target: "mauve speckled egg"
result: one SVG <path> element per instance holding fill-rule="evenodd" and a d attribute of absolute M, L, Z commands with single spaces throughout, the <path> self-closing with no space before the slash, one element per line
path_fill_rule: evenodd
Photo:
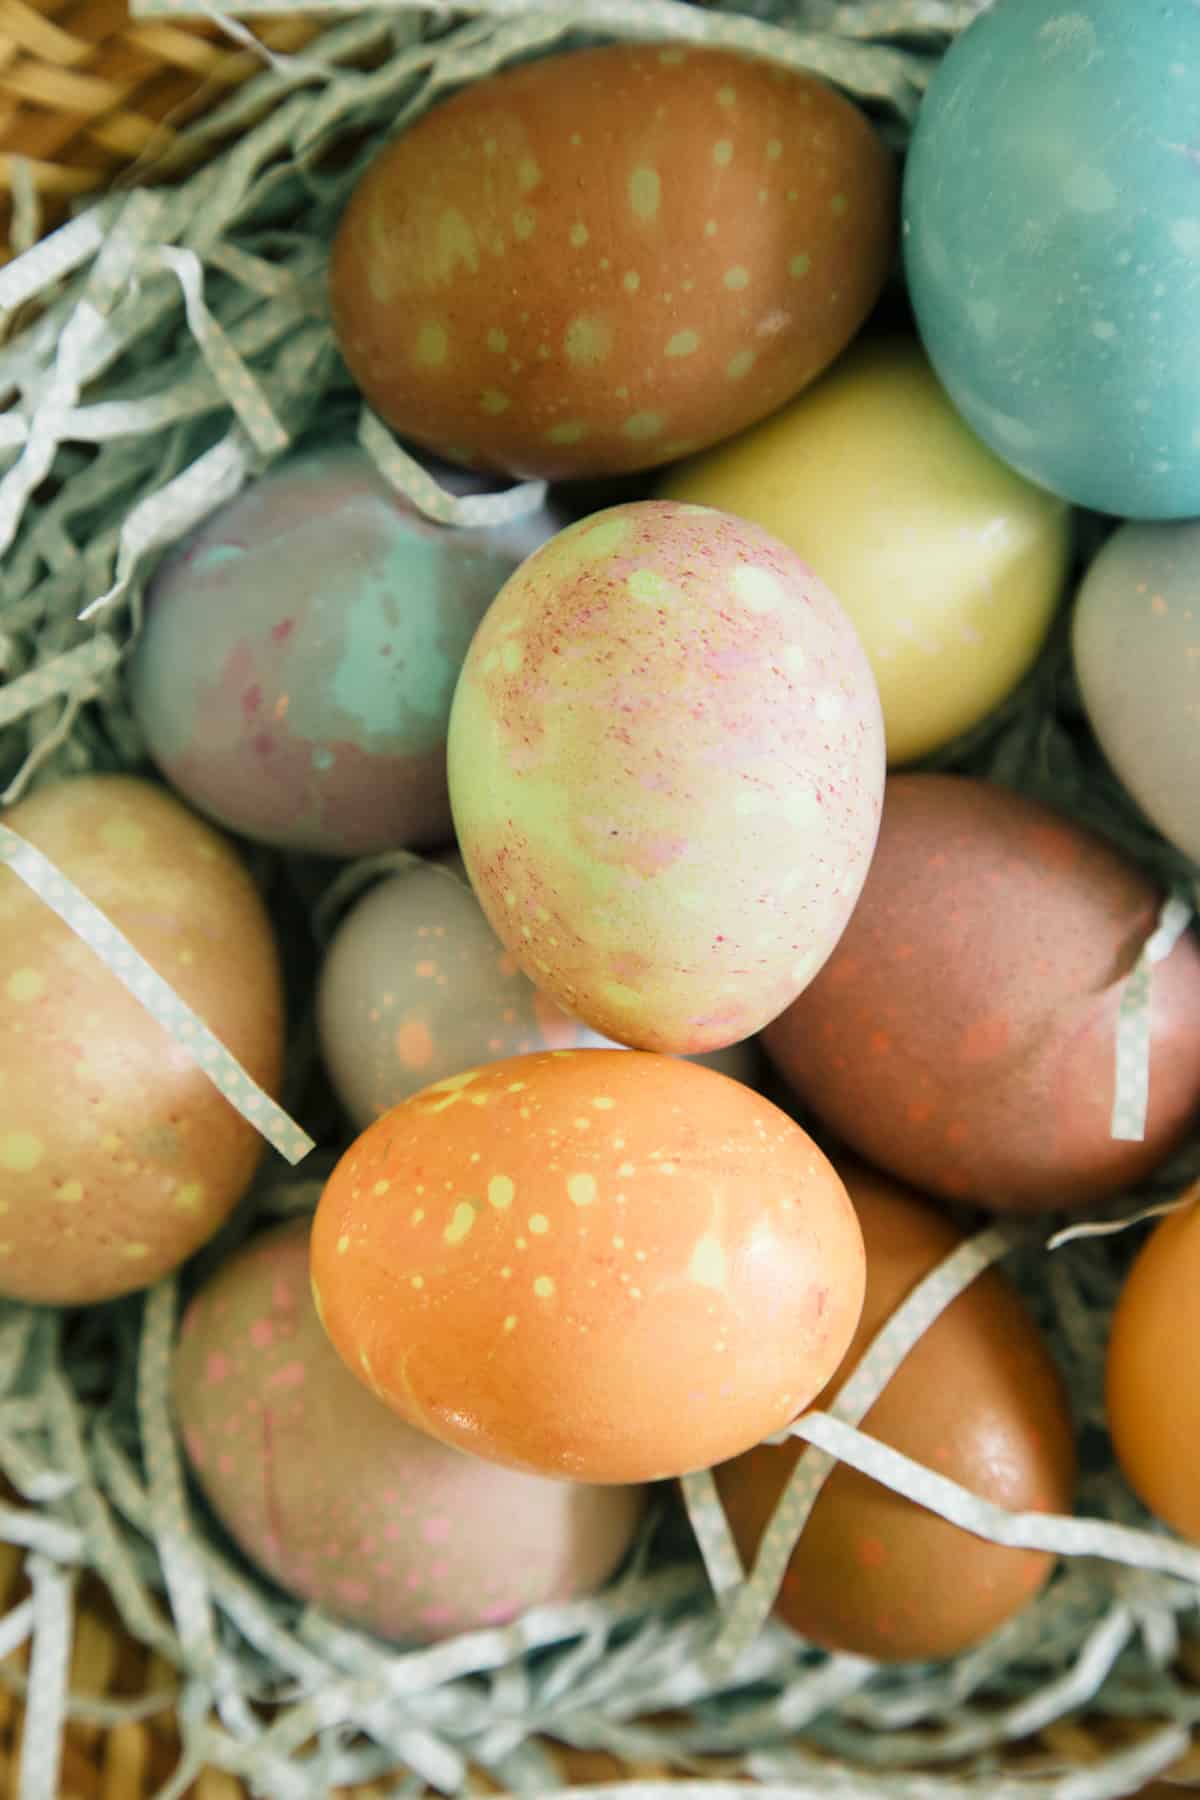
<path fill-rule="evenodd" d="M 448 743 L 450 786 L 458 841 L 475 890 L 494 929 L 533 981 L 599 1032 L 640 1048 L 686 1053 L 706 1051 L 750 1036 L 802 991 L 836 944 L 862 887 L 877 832 L 884 776 L 883 728 L 876 684 L 854 629 L 833 595 L 796 555 L 758 527 L 706 507 L 654 500 L 616 506 L 567 528 L 526 561 L 492 604 L 475 637 L 456 690 Z"/>
<path fill-rule="evenodd" d="M 877 849 L 859 904 L 832 958 L 811 985 L 763 1034 L 764 1047 L 784 1078 L 845 1143 L 880 1167 L 930 1193 L 1016 1212 L 1084 1205 L 1144 1179 L 1182 1140 L 1200 1108 L 1200 946 L 1190 930 L 1153 970 L 1149 1011 L 1149 1097 L 1144 1139 L 1113 1138 L 1117 1023 L 1127 975 L 1157 922 L 1162 896 L 1145 872 L 1096 835 L 1025 795 L 971 777 L 924 773 L 893 776 L 888 783 Z"/>
<path fill-rule="evenodd" d="M 621 1048 L 572 1018 L 530 982 L 492 931 L 466 879 L 440 860 L 419 863 L 381 882 L 359 900 L 341 922 L 326 952 L 318 980 L 318 1027 L 323 1060 L 341 1102 L 359 1129 L 428 1084 L 490 1060 L 547 1049 Z M 750 1044 L 737 1044 L 703 1059 L 736 1079 L 754 1083 L 759 1057 Z"/>
<path fill-rule="evenodd" d="M 308 1279 L 309 1219 L 301 1218 L 257 1236 L 220 1267 L 186 1311 L 173 1363 L 174 1410 L 191 1468 L 209 1502 L 246 1555 L 286 1591 L 387 1639 L 429 1642 L 460 1632 L 507 1622 L 532 1605 L 567 1601 L 595 1590 L 612 1574 L 629 1547 L 644 1507 L 641 1488 L 563 1483 L 504 1469 L 444 1445 L 400 1420 L 347 1371 L 322 1331 L 313 1306 Z"/>
<path fill-rule="evenodd" d="M 321 1194 L 310 1242 L 313 1288 L 323 1325 L 349 1368 L 404 1418 L 447 1443 L 535 1473 L 619 1484 L 668 1478 L 741 1452 L 790 1422 L 833 1373 L 854 1334 L 865 1280 L 861 1233 L 841 1181 L 811 1138 L 781 1110 L 737 1081 L 681 1059 L 633 1051 L 569 1050 L 506 1059 L 435 1083 L 379 1118 L 344 1153 Z"/>
<path fill-rule="evenodd" d="M 1128 518 L 1190 517 L 1200 512 L 1200 362 L 1195 353 L 1196 312 L 1200 296 L 1200 212 L 1196 94 L 1200 59 L 1200 10 L 1194 0 L 1001 0 L 969 25 L 935 70 L 919 111 L 906 165 L 903 203 L 905 271 L 919 328 L 939 376 L 974 432 L 1022 473 L 1078 505 Z"/>
<path fill-rule="evenodd" d="M 172 785 L 203 812 L 250 838 L 287 849 L 340 857 L 447 840 L 451 828 L 445 776 L 445 735 L 453 688 L 473 631 L 492 598 L 519 562 L 563 522 L 547 510 L 507 527 L 458 531 L 428 522 L 391 489 L 362 450 L 343 447 L 296 455 L 252 483 L 165 559 L 149 588 L 147 615 L 130 667 L 130 697 L 150 753 Z M 450 485 L 473 490 L 480 482 L 453 471 Z"/>
<path fill-rule="evenodd" d="M 714 48 L 626 43 L 537 58 L 461 87 L 380 151 L 350 198 L 333 246 L 329 284 L 334 326 L 346 363 L 368 400 L 400 433 L 454 461 L 556 479 L 648 468 L 719 439 L 773 410 L 807 384 L 844 348 L 871 309 L 890 265 L 895 237 L 896 187 L 893 159 L 863 111 L 814 74 Z"/>
<path fill-rule="evenodd" d="M 1074 663 L 1084 704 L 1095 735 L 1121 782 L 1163 834 L 1194 861 L 1200 861 L 1200 523 L 1129 524 L 1116 531 L 1089 565 L 1078 593 L 1073 620 Z"/>

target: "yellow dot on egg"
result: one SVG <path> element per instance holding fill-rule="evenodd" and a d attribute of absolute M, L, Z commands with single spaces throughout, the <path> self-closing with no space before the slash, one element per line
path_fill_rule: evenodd
<path fill-rule="evenodd" d="M 19 1003 L 27 1003 L 38 999 L 46 989 L 46 978 L 41 972 L 31 967 L 22 967 L 12 972 L 5 985 L 5 990 L 9 998 Z"/>
<path fill-rule="evenodd" d="M 187 1211 L 197 1211 L 205 1197 L 206 1191 L 204 1183 L 196 1180 L 181 1185 L 173 1194 L 173 1203 L 178 1210 Z"/>
<path fill-rule="evenodd" d="M 627 292 L 632 293 L 638 291 L 640 284 L 640 274 L 635 270 L 627 270 L 622 277 L 622 285 Z"/>
<path fill-rule="evenodd" d="M 350 1239 L 348 1235 L 343 1234 L 338 1238 L 336 1247 L 338 1256 L 346 1254 L 350 1246 Z"/>
<path fill-rule="evenodd" d="M 372 1191 L 376 1196 L 381 1196 L 390 1191 L 390 1182 L 387 1178 L 377 1181 L 374 1185 Z"/>
<path fill-rule="evenodd" d="M 641 164 L 633 170 L 629 179 L 629 198 L 631 210 L 638 219 L 648 222 L 657 217 L 661 196 L 661 179 L 657 170 Z"/>
<path fill-rule="evenodd" d="M 595 1109 L 603 1111 L 613 1109 L 617 1103 L 611 1096 L 602 1096 L 593 1097 L 590 1103 Z"/>
<path fill-rule="evenodd" d="M 475 1225 L 476 1207 L 471 1201 L 463 1200 L 456 1205 L 450 1221 L 443 1233 L 443 1241 L 452 1248 L 464 1242 Z"/>
<path fill-rule="evenodd" d="M 126 818 L 115 817 L 106 821 L 100 828 L 99 837 L 106 848 L 119 853 L 134 853 L 141 850 L 145 842 L 145 830 L 140 824 Z"/>
<path fill-rule="evenodd" d="M 545 1235 L 550 1229 L 550 1221 L 544 1214 L 535 1214 L 530 1217 L 528 1222 L 529 1230 L 535 1235 Z"/>
<path fill-rule="evenodd" d="M 537 214 L 532 208 L 522 207 L 515 211 L 512 218 L 512 223 L 515 236 L 522 241 L 528 240 L 534 233 L 537 223 Z"/>
<path fill-rule="evenodd" d="M 424 1209 L 416 1208 L 411 1216 L 411 1224 L 417 1225 L 424 1221 L 425 1215 Z"/>
<path fill-rule="evenodd" d="M 425 1284 L 423 1276 L 418 1274 L 411 1277 L 411 1286 L 417 1290 L 423 1289 Z"/>
<path fill-rule="evenodd" d="M 507 1315 L 503 1321 L 503 1332 L 510 1333 L 515 1330 L 518 1320 L 516 1315 Z"/>
<path fill-rule="evenodd" d="M 704 229 L 704 236 L 711 238 L 716 236 L 718 231 L 718 224 L 716 220 L 711 218 L 706 221 Z"/>
<path fill-rule="evenodd" d="M 522 192 L 528 193 L 539 184 L 542 178 L 542 172 L 535 158 L 527 156 L 519 161 L 517 169 L 518 185 Z"/>
<path fill-rule="evenodd" d="M 589 240 L 589 234 L 587 226 L 581 221 L 576 221 L 571 226 L 568 235 L 569 241 L 573 247 L 580 248 L 584 247 Z"/>
<path fill-rule="evenodd" d="M 35 1134 L 20 1130 L 10 1130 L 0 1134 L 0 1167 L 14 1173 L 29 1173 L 40 1163 L 44 1154 L 44 1144 Z"/>
<path fill-rule="evenodd" d="M 503 330 L 496 328 L 490 328 L 486 335 L 486 343 L 489 350 L 497 354 L 502 354 L 507 350 L 509 341 L 507 335 Z"/>
<path fill-rule="evenodd" d="M 719 167 L 727 167 L 731 163 L 733 154 L 733 146 L 731 141 L 727 139 L 720 139 L 714 145 L 712 155 L 713 163 Z"/>
<path fill-rule="evenodd" d="M 495 1174 L 488 1180 L 487 1195 L 489 1203 L 498 1210 L 505 1210 L 512 1206 L 515 1195 L 515 1184 L 511 1178 L 504 1174 Z"/>
<path fill-rule="evenodd" d="M 603 361 L 608 355 L 612 345 L 612 329 L 604 319 L 579 314 L 570 321 L 564 333 L 563 348 L 568 359 L 575 367 L 591 367 Z"/>
<path fill-rule="evenodd" d="M 799 279 L 807 275 L 811 268 L 811 256 L 807 253 L 799 253 L 791 258 L 788 265 L 790 275 L 794 278 Z"/>
<path fill-rule="evenodd" d="M 552 443 L 562 445 L 573 445 L 583 440 L 587 435 L 588 427 L 580 421 L 566 421 L 555 425 L 548 429 L 545 434 L 547 440 Z"/>
<path fill-rule="evenodd" d="M 533 1283 L 533 1290 L 536 1296 L 543 1299 L 553 1297 L 556 1291 L 555 1281 L 550 1277 L 543 1275 L 536 1278 Z"/>
<path fill-rule="evenodd" d="M 574 1205 L 582 1207 L 593 1203 L 597 1196 L 597 1184 L 594 1176 L 587 1173 L 577 1173 L 569 1176 L 566 1184 L 568 1196 Z"/>
<path fill-rule="evenodd" d="M 734 380 L 742 378 L 751 370 L 756 360 L 756 353 L 752 350 L 744 348 L 734 353 L 726 365 L 726 373 L 729 378 Z"/>
<path fill-rule="evenodd" d="M 497 416 L 507 411 L 511 404 L 510 397 L 500 389 L 489 387 L 481 393 L 479 403 L 482 411 L 492 416 Z"/>
<path fill-rule="evenodd" d="M 777 138 L 773 138 L 768 141 L 766 148 L 767 160 L 776 161 L 781 157 L 783 148 L 781 140 Z"/>
<path fill-rule="evenodd" d="M 668 357 L 677 358 L 689 356 L 699 348 L 700 340 L 698 332 L 690 329 L 686 329 L 674 334 L 667 342 L 665 353 Z"/>
<path fill-rule="evenodd" d="M 636 441 L 646 440 L 661 433 L 664 423 L 660 415 L 651 411 L 643 411 L 632 415 L 624 421 L 622 428 L 623 435 Z"/>
<path fill-rule="evenodd" d="M 726 289 L 732 291 L 740 291 L 749 284 L 749 271 L 743 265 L 736 265 L 724 271 L 723 282 Z"/>
<path fill-rule="evenodd" d="M 419 328 L 415 342 L 415 360 L 422 367 L 433 368 L 443 366 L 447 361 L 449 345 L 448 335 L 444 326 L 435 321 L 427 321 Z"/>
<path fill-rule="evenodd" d="M 60 1198 L 65 1202 L 73 1204 L 83 1199 L 84 1189 L 82 1183 L 77 1180 L 73 1179 L 62 1183 L 57 1190 Z"/>
<path fill-rule="evenodd" d="M 129 1242 L 122 1247 L 122 1255 L 127 1259 L 133 1261 L 139 1261 L 148 1257 L 150 1253 L 148 1245 L 142 1242 Z"/>

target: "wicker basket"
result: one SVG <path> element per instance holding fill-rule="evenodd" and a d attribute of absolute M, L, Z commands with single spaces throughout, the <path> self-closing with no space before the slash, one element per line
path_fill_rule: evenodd
<path fill-rule="evenodd" d="M 234 43 L 220 27 L 202 22 L 136 22 L 129 19 L 125 0 L 0 0 L 0 262 L 7 261 L 63 220 L 73 205 L 99 191 L 168 179 L 191 169 L 231 135 L 186 130 L 228 98 L 262 66 L 263 52 L 297 53 L 317 37 L 327 22 L 312 14 L 258 18 L 241 35 L 263 47 Z M 181 1747 L 171 1705 L 178 1678 L 170 1664 L 129 1637 L 101 1584 L 87 1577 L 76 1614 L 69 1686 L 83 1713 L 67 1729 L 60 1790 L 63 1800 L 138 1800 L 155 1792 L 175 1768 Z M 1136 1742 L 1143 1727 L 1084 1721 L 1047 1728 L 1028 1745 L 1034 1760 L 1046 1754 L 1085 1766 L 1115 1744 Z M 19 1794 L 26 1648 L 0 1662 L 0 1794 Z M 621 1764 L 608 1754 L 551 1748 L 565 1775 L 576 1784 L 670 1779 L 673 1772 L 654 1764 Z M 0 1542 L 0 1617 L 21 1603 L 28 1591 L 20 1549 Z M 86 1718 L 86 1703 L 141 1697 L 158 1699 L 142 1721 L 112 1724 Z M 1182 1786 L 1200 1786 L 1200 1747 L 1143 1792 L 1143 1800 L 1166 1800 Z M 247 1790 L 227 1774 L 208 1769 L 188 1791 L 197 1800 L 238 1800 Z M 414 1791 L 396 1781 L 337 1791 L 362 1797 Z M 470 1790 L 483 1795 L 501 1791 L 480 1771 Z M 1200 1687 L 1200 1650 L 1193 1652 L 1189 1673 Z M 715 1781 L 725 1771 L 714 1761 L 703 1773 Z"/>

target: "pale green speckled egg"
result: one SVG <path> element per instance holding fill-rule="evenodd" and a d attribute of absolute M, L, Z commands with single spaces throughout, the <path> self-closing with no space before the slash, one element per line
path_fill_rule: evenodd
<path fill-rule="evenodd" d="M 759 528 L 715 510 L 672 502 L 636 502 L 605 510 L 564 530 L 526 561 L 497 596 L 477 632 L 455 692 L 448 743 L 450 791 L 459 843 L 474 888 L 495 931 L 535 983 L 599 1032 L 639 1048 L 693 1054 L 746 1038 L 783 1010 L 824 964 L 845 926 L 865 878 L 878 827 L 884 774 L 883 730 L 877 688 L 854 628 L 831 593 L 795 554 Z"/>

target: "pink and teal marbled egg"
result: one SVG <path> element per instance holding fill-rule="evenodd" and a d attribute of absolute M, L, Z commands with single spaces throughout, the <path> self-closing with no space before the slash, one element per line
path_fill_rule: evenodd
<path fill-rule="evenodd" d="M 534 982 L 598 1032 L 643 1049 L 695 1054 L 746 1038 L 783 1010 L 814 976 L 834 948 L 862 887 L 878 829 L 884 774 L 884 741 L 877 688 L 854 628 L 833 595 L 796 555 L 760 528 L 709 508 L 664 501 L 618 505 L 569 527 L 528 558 L 495 599 L 475 636 L 456 690 L 448 740 L 450 791 L 459 843 L 473 885 L 494 930 Z"/>

